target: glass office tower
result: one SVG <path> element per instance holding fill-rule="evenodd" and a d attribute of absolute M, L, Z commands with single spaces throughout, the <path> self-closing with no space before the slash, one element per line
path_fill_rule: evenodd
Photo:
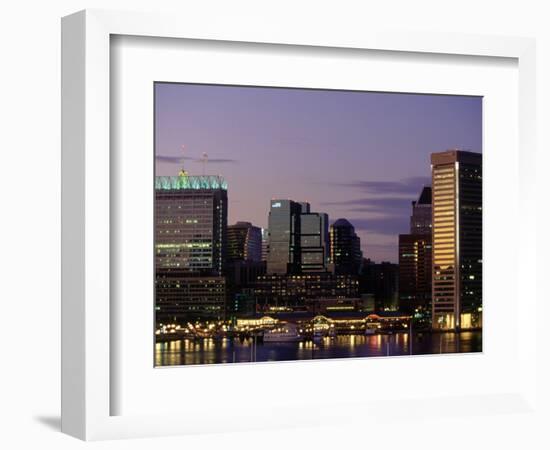
<path fill-rule="evenodd" d="M 454 150 L 431 154 L 433 207 L 432 217 L 433 223 L 432 322 L 433 329 L 464 329 L 481 327 L 482 323 L 482 156 L 478 153 Z"/>
<path fill-rule="evenodd" d="M 300 214 L 300 251 L 301 255 L 300 266 L 301 273 L 316 272 L 323 272 L 327 270 L 329 255 L 329 246 L 328 215 L 325 213 L 313 213 L 309 212 Z"/>
<path fill-rule="evenodd" d="M 269 243 L 269 251 L 267 257 L 267 273 L 272 274 L 285 274 L 293 270 L 294 265 L 299 264 L 300 258 L 299 246 L 300 232 L 300 215 L 303 207 L 299 203 L 286 199 L 277 199 L 271 201 L 268 221 Z"/>

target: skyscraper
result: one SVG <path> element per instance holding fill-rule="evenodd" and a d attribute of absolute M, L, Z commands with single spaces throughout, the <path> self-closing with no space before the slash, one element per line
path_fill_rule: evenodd
<path fill-rule="evenodd" d="M 353 225 L 346 219 L 340 218 L 330 226 L 330 262 L 334 265 L 336 273 L 358 274 L 361 268 L 362 256 L 360 239 L 355 232 Z"/>
<path fill-rule="evenodd" d="M 478 153 L 454 150 L 431 154 L 433 201 L 433 239 L 432 326 L 437 329 L 464 329 L 481 326 L 482 322 L 482 156 Z"/>
<path fill-rule="evenodd" d="M 412 202 L 412 214 L 410 218 L 410 234 L 420 235 L 418 234 L 431 235 L 432 227 L 432 190 L 430 186 L 424 186 L 419 196 L 418 200 Z"/>
<path fill-rule="evenodd" d="M 238 222 L 227 227 L 227 261 L 250 261 L 257 262 L 261 261 L 262 253 L 262 235 L 261 228 L 255 226 L 248 222 Z"/>
<path fill-rule="evenodd" d="M 254 313 L 254 297 L 251 291 L 259 275 L 265 275 L 266 263 L 262 259 L 262 230 L 248 222 L 238 222 L 228 227 L 228 240 L 227 263 L 225 272 L 227 297 L 226 310 L 226 318 Z"/>
<path fill-rule="evenodd" d="M 223 178 L 216 176 L 188 176 L 183 169 L 178 177 L 157 176 L 155 182 L 155 241 L 156 301 L 157 321 L 164 320 L 177 321 L 192 315 L 198 318 L 209 317 L 223 317 L 225 301 L 225 280 L 222 276 L 224 268 L 226 252 L 227 208 L 227 185 Z"/>
<path fill-rule="evenodd" d="M 263 261 L 267 261 L 267 257 L 269 248 L 269 235 L 268 230 L 267 228 L 263 228 L 261 229 L 262 239 L 262 251 L 261 260 Z"/>
<path fill-rule="evenodd" d="M 300 214 L 300 272 L 304 273 L 313 272 L 322 272 L 327 271 L 329 256 L 329 243 L 328 220 L 328 215 L 324 213 L 309 212 L 309 207 L 307 211 Z"/>
<path fill-rule="evenodd" d="M 399 234 L 399 305 L 400 309 L 409 313 L 415 313 L 422 324 L 431 325 L 431 301 L 432 261 L 432 208 L 431 187 L 425 186 L 422 190 L 417 201 L 412 201 L 412 214 L 410 218 L 410 234 Z"/>
<path fill-rule="evenodd" d="M 300 215 L 303 207 L 298 203 L 287 199 L 276 200 L 271 201 L 268 220 L 269 240 L 269 251 L 267 257 L 267 273 L 273 274 L 276 273 L 285 274 L 292 270 L 295 265 L 299 263 L 300 259 L 299 250 L 300 228 Z"/>
<path fill-rule="evenodd" d="M 431 318 L 432 244 L 432 237 L 428 234 L 399 234 L 399 305 L 400 309 L 406 312 L 420 314 L 424 320 Z"/>

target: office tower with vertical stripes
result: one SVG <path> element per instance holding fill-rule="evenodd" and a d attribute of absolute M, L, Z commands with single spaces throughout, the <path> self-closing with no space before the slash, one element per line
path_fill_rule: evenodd
<path fill-rule="evenodd" d="M 437 329 L 464 329 L 482 327 L 482 154 L 457 150 L 450 150 L 431 154 L 432 182 L 433 261 L 432 270 L 432 328 Z"/>

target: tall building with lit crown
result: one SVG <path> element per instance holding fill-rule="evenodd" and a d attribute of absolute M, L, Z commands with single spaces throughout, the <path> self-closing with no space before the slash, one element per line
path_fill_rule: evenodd
<path fill-rule="evenodd" d="M 478 153 L 454 150 L 431 154 L 433 207 L 432 217 L 433 225 L 432 309 L 432 325 L 434 329 L 464 329 L 481 327 L 482 323 L 482 155 Z"/>
<path fill-rule="evenodd" d="M 223 318 L 225 299 L 225 281 L 223 275 L 226 256 L 227 234 L 227 184 L 221 176 L 189 176 L 183 169 L 179 176 L 157 176 L 155 180 L 155 259 L 156 281 L 156 309 L 157 321 L 176 321 L 190 317 L 203 318 Z"/>
<path fill-rule="evenodd" d="M 358 237 L 352 224 L 346 219 L 340 218 L 333 223 L 330 227 L 330 261 L 334 266 L 336 273 L 358 274 L 360 270 L 362 261 L 362 255 L 360 238 Z"/>

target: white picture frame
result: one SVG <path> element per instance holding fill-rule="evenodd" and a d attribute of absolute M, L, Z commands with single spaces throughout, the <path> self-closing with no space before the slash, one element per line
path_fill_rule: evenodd
<path fill-rule="evenodd" d="M 110 156 L 111 136 L 110 109 L 112 100 L 110 87 L 111 35 L 153 37 L 248 43 L 297 45 L 303 48 L 364 49 L 380 51 L 510 58 L 517 60 L 519 87 L 519 152 L 518 211 L 525 226 L 535 226 L 533 177 L 535 161 L 535 44 L 533 39 L 426 33 L 400 33 L 377 30 L 332 34 L 328 31 L 318 34 L 297 30 L 282 30 L 254 24 L 237 30 L 224 23 L 204 24 L 169 15 L 87 10 L 65 17 L 62 23 L 62 173 L 62 431 L 85 440 L 154 436 L 212 431 L 262 428 L 262 413 L 248 416 L 241 410 L 236 416 L 249 418 L 238 426 L 238 420 L 223 422 L 223 416 L 215 416 L 207 423 L 199 416 L 190 417 L 185 411 L 166 414 L 113 414 L 113 391 L 121 388 L 113 381 L 111 369 L 113 354 L 111 337 L 116 333 L 110 302 L 112 291 L 110 276 L 111 246 L 111 187 L 112 177 Z M 421 408 L 429 408 L 430 404 L 467 414 L 467 403 L 472 402 L 489 414 L 499 411 L 503 405 L 518 413 L 536 412 L 536 347 L 524 344 L 533 342 L 536 331 L 527 314 L 518 311 L 517 324 L 523 345 L 518 346 L 520 364 L 517 381 L 512 389 L 488 396 L 476 392 L 467 402 L 463 399 L 427 398 Z M 335 413 L 320 410 L 318 405 L 305 405 L 290 412 L 278 407 L 273 410 L 285 418 L 273 421 L 273 426 L 320 423 L 334 419 Z M 534 270 L 536 243 L 534 234 L 523 234 L 521 244 L 514 248 L 518 258 L 531 260 L 534 264 L 518 266 L 516 283 L 526 280 Z M 373 417 L 382 403 L 352 402 L 347 405 L 346 417 Z M 525 287 L 522 303 L 531 314 L 537 309 L 535 285 Z M 395 398 L 413 412 L 419 407 L 404 398 Z"/>

